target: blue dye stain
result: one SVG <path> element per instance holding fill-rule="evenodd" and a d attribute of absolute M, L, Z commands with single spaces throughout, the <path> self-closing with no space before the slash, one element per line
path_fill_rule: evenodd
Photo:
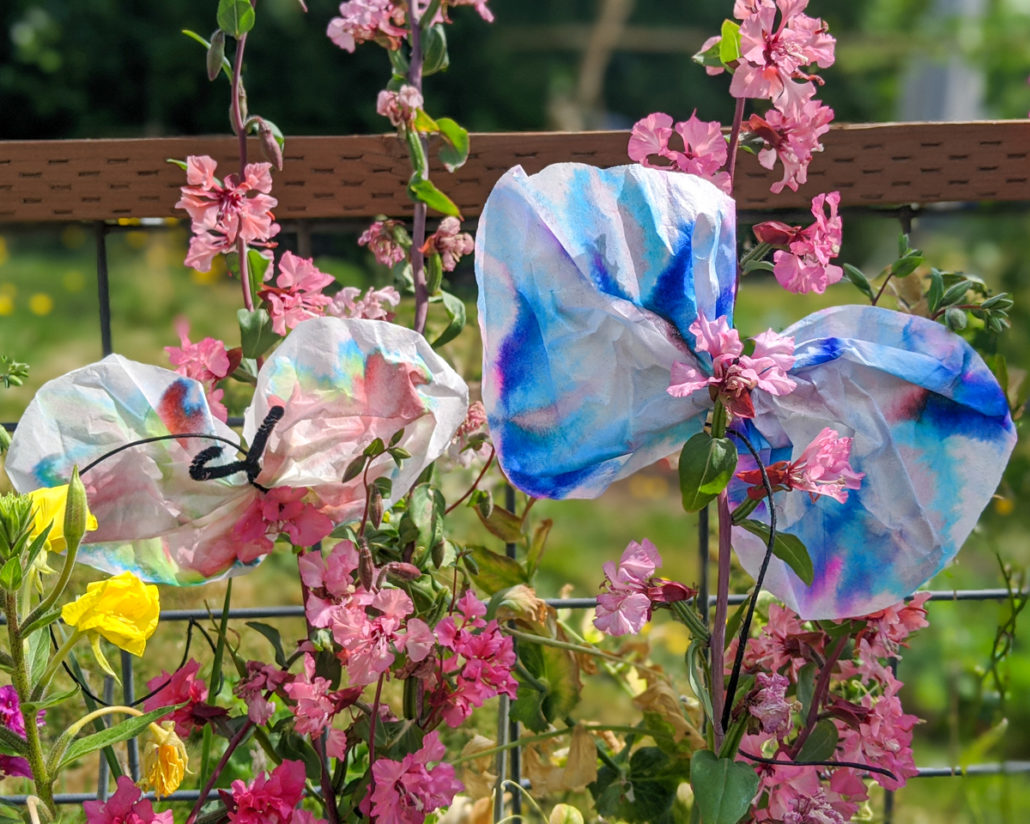
<path fill-rule="evenodd" d="M 845 348 L 840 339 L 835 337 L 811 341 L 806 341 L 803 347 L 790 371 L 794 373 L 806 368 L 836 360 L 840 357 Z"/>
<path fill-rule="evenodd" d="M 985 416 L 972 407 L 956 402 L 946 397 L 931 392 L 926 394 L 922 410 L 918 417 L 919 424 L 928 425 L 938 432 L 942 440 L 947 438 L 949 434 L 960 434 L 965 437 L 985 443 L 999 443 L 1003 441 L 1002 433 L 1008 429 L 998 417 Z"/>
<path fill-rule="evenodd" d="M 685 341 L 691 341 L 694 337 L 687 332 L 690 325 L 697 317 L 697 310 L 693 284 L 693 253 L 690 230 L 691 226 L 682 229 L 680 235 L 683 239 L 681 244 L 664 270 L 659 274 L 651 291 L 643 300 L 643 307 L 659 315 L 673 324 Z"/>
<path fill-rule="evenodd" d="M 604 246 L 602 237 L 601 247 L 592 252 L 590 263 L 591 267 L 590 278 L 600 292 L 631 302 L 636 303 L 630 295 L 626 293 L 611 270 L 606 260 Z"/>
<path fill-rule="evenodd" d="M 546 366 L 546 352 L 538 319 L 523 296 L 519 295 L 519 305 L 516 321 L 510 333 L 500 345 L 497 361 L 497 369 L 503 376 L 503 406 L 508 416 L 547 405 L 542 399 L 546 396 L 544 384 L 551 381 L 540 373 Z"/>

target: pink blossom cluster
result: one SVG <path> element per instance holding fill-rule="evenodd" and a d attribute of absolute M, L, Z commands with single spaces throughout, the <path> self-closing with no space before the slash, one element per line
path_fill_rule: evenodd
<path fill-rule="evenodd" d="M 175 733 L 181 738 L 185 739 L 196 729 L 201 727 L 216 714 L 225 714 L 224 710 L 206 704 L 208 690 L 205 682 L 197 677 L 200 665 L 198 661 L 191 658 L 187 663 L 170 675 L 164 671 L 147 682 L 147 688 L 153 692 L 144 702 L 143 709 L 148 712 L 161 707 L 184 704 L 161 719 L 174 721 Z"/>
<path fill-rule="evenodd" d="M 405 246 L 400 243 L 397 236 L 402 229 L 400 221 L 388 219 L 374 221 L 358 238 L 358 245 L 367 246 L 379 263 L 386 266 L 392 266 L 405 259 L 407 252 Z"/>
<path fill-rule="evenodd" d="M 234 688 L 234 693 L 246 703 L 249 720 L 255 724 L 262 725 L 268 722 L 277 708 L 272 698 L 291 680 L 290 674 L 275 666 L 252 660 L 246 663 L 246 677 L 240 680 Z"/>
<path fill-rule="evenodd" d="M 846 502 L 849 489 L 859 489 L 864 473 L 854 472 L 850 464 L 852 438 L 840 437 L 837 431 L 827 427 L 820 432 L 795 461 L 779 461 L 766 467 L 766 474 L 774 491 L 785 490 L 800 490 L 808 492 L 813 501 L 819 496 L 827 496 L 842 503 Z M 735 476 L 751 486 L 747 493 L 754 501 L 765 497 L 766 493 L 760 469 L 738 471 Z"/>
<path fill-rule="evenodd" d="M 453 766 L 441 762 L 446 749 L 435 730 L 426 735 L 419 750 L 404 756 L 400 761 L 384 758 L 377 759 L 372 766 L 372 790 L 360 806 L 360 810 L 374 820 L 399 824 L 420 824 L 434 811 L 450 805 L 456 793 L 464 788 L 456 778 Z M 429 762 L 440 762 L 431 768 Z"/>
<path fill-rule="evenodd" d="M 718 121 L 702 121 L 697 118 L 696 109 L 688 120 L 674 124 L 673 118 L 667 114 L 659 112 L 653 113 L 637 122 L 632 128 L 628 146 L 629 158 L 647 167 L 672 169 L 698 176 L 710 181 L 729 194 L 731 187 L 730 174 L 724 169 L 727 159 L 727 144 Z"/>
<path fill-rule="evenodd" d="M 268 246 L 270 239 L 280 231 L 271 211 L 278 203 L 270 194 L 272 183 L 270 163 L 252 163 L 245 166 L 242 181 L 235 175 L 227 175 L 222 183 L 214 176 L 218 164 L 210 156 L 191 156 L 187 158 L 187 185 L 181 188 L 181 199 L 175 204 L 190 214 L 192 237 L 184 264 L 200 271 L 209 271 L 214 255 L 237 251 L 238 239 L 249 246 Z"/>
<path fill-rule="evenodd" d="M 155 814 L 151 801 L 143 797 L 142 792 L 128 775 L 118 776 L 116 784 L 116 792 L 106 801 L 87 801 L 82 804 L 86 819 L 86 824 L 174 824 L 173 812 L 168 810 Z"/>
<path fill-rule="evenodd" d="M 428 237 L 422 249 L 425 254 L 440 254 L 443 270 L 449 272 L 453 271 L 461 257 L 474 252 L 475 244 L 471 235 L 460 231 L 460 222 L 457 217 L 449 216 L 442 220 L 436 232 Z"/>
<path fill-rule="evenodd" d="M 602 567 L 605 578 L 602 591 L 598 594 L 594 622 L 596 628 L 609 635 L 615 636 L 638 633 L 650 619 L 654 605 L 686 600 L 696 595 L 696 591 L 677 582 L 655 577 L 654 573 L 661 564 L 661 558 L 653 543 L 646 538 L 640 542 L 631 541 L 624 551 L 617 565 L 608 560 Z"/>
<path fill-rule="evenodd" d="M 450 727 L 458 727 L 470 716 L 474 708 L 483 706 L 488 700 L 503 694 L 515 700 L 518 685 L 512 674 L 516 659 L 512 638 L 502 633 L 496 620 L 485 621 L 486 606 L 467 590 L 457 603 L 457 610 L 463 618 L 459 621 L 452 615 L 443 618 L 436 628 L 436 637 L 441 649 L 439 663 L 426 676 L 429 704 Z"/>
<path fill-rule="evenodd" d="M 926 625 L 924 604 L 928 593 L 920 593 L 907 604 L 899 604 L 861 619 L 852 633 L 854 645 L 845 648 L 820 627 L 802 622 L 791 610 L 775 604 L 770 607 L 768 621 L 757 635 L 748 641 L 743 660 L 745 672 L 756 673 L 755 687 L 737 706 L 736 713 L 745 712 L 753 719 L 740 745 L 740 752 L 787 762 L 796 759 L 809 718 L 801 718 L 797 693 L 800 673 L 806 666 L 831 667 L 826 692 L 813 697 L 818 703 L 814 717 L 831 719 L 838 731 L 838 744 L 829 760 L 853 762 L 889 771 L 893 776 L 866 771 L 852 766 L 834 768 L 750 762 L 761 779 L 753 813 L 755 822 L 795 822 L 799 824 L 846 824 L 868 797 L 867 776 L 887 789 L 899 789 L 916 772 L 911 746 L 915 716 L 904 713 L 898 694 L 902 685 L 884 659 L 895 656 L 910 632 Z M 842 649 L 851 650 L 845 658 L 837 657 Z"/>
<path fill-rule="evenodd" d="M 203 385 L 210 409 L 214 416 L 223 422 L 227 420 L 228 412 L 222 401 L 224 390 L 216 387 L 217 382 L 228 376 L 239 363 L 239 352 L 232 358 L 223 341 L 208 336 L 194 344 L 189 338 L 189 323 L 185 317 L 179 317 L 174 324 L 180 340 L 180 347 L 165 347 L 166 354 L 178 373 L 198 381 Z"/>
<path fill-rule="evenodd" d="M 349 0 L 340 4 L 338 16 L 331 19 L 327 28 L 327 35 L 331 41 L 341 49 L 353 53 L 357 44 L 374 41 L 391 50 L 399 49 L 402 40 L 407 36 L 406 19 L 406 3 L 394 0 Z"/>
<path fill-rule="evenodd" d="M 695 337 L 694 351 L 708 353 L 712 359 L 711 376 L 689 364 L 675 361 L 671 370 L 671 381 L 667 392 L 674 397 L 684 397 L 707 387 L 712 398 L 720 400 L 731 415 L 742 418 L 753 418 L 755 413 L 750 393 L 757 388 L 778 396 L 787 394 L 795 388 L 795 383 L 786 373 L 794 364 L 794 338 L 779 335 L 770 329 L 754 338 L 754 353 L 746 356 L 737 330 L 730 328 L 725 315 L 710 321 L 700 311 L 698 317 L 688 328 Z"/>
<path fill-rule="evenodd" d="M 297 808 L 305 791 L 305 770 L 303 761 L 282 761 L 270 774 L 261 774 L 248 783 L 238 779 L 232 782 L 231 791 L 219 790 L 226 807 L 229 821 L 233 824 L 320 824 L 324 824 L 324 820 L 316 818 L 313 813 Z"/>
<path fill-rule="evenodd" d="M 418 111 L 424 104 L 423 96 L 416 87 L 406 84 L 397 91 L 381 90 L 378 94 L 376 111 L 380 115 L 388 118 L 393 126 L 411 128 Z"/>
<path fill-rule="evenodd" d="M 282 533 L 287 534 L 292 544 L 299 547 L 310 547 L 327 536 L 335 526 L 334 522 L 316 506 L 307 500 L 309 489 L 280 486 L 270 489 L 266 494 L 257 496 L 232 529 L 232 539 L 248 548 L 247 556 L 240 554 L 240 560 L 245 562 L 273 551 L 275 537 Z"/>
<path fill-rule="evenodd" d="M 815 220 L 808 227 L 790 226 L 778 221 L 767 221 L 756 225 L 753 230 L 759 241 L 780 247 L 774 254 L 774 276 L 783 287 L 795 293 L 824 292 L 827 286 L 839 282 L 843 276 L 843 268 L 830 263 L 839 253 L 842 241 L 842 220 L 838 213 L 840 198 L 839 192 L 818 195 L 812 200 L 811 211 Z"/>
<path fill-rule="evenodd" d="M 370 287 L 363 296 L 357 287 L 345 286 L 333 296 L 331 302 L 326 308 L 326 314 L 344 318 L 359 318 L 392 321 L 395 316 L 393 310 L 400 302 L 400 295 L 394 287 L 388 286 L 378 289 Z"/>
<path fill-rule="evenodd" d="M 266 282 L 259 294 L 269 311 L 276 334 L 283 335 L 304 320 L 325 314 L 327 307 L 332 304 L 332 298 L 322 292 L 325 287 L 335 282 L 335 278 L 319 270 L 310 259 L 301 258 L 290 252 L 284 252 L 278 264 L 278 274 L 272 286 L 273 266 L 269 266 L 264 278 Z"/>
<path fill-rule="evenodd" d="M 484 405 L 481 401 L 474 401 L 469 405 L 465 421 L 458 428 L 447 450 L 447 456 L 456 461 L 462 466 L 467 468 L 477 459 L 486 460 L 492 448 L 488 440 L 487 418 Z"/>

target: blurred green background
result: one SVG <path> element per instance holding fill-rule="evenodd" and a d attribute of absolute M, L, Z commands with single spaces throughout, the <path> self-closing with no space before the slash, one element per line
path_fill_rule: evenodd
<path fill-rule="evenodd" d="M 650 111 L 728 121 L 732 110 L 724 77 L 710 78 L 689 57 L 731 11 L 731 2 L 669 4 L 666 0 L 490 0 L 497 22 L 487 26 L 471 8 L 455 9 L 449 35 L 452 68 L 426 82 L 427 109 L 476 130 L 625 128 Z M 6 0 L 0 8 L 0 139 L 32 139 L 226 133 L 228 87 L 206 81 L 201 48 L 179 33 L 185 27 L 207 36 L 214 27 L 213 0 L 127 6 L 115 0 Z M 1030 104 L 1030 5 L 1020 0 L 873 0 L 852 4 L 822 0 L 808 10 L 826 19 L 839 40 L 838 58 L 820 94 L 844 122 L 1025 117 Z M 1030 656 L 1021 637 L 997 671 L 1008 680 L 1006 700 L 987 673 L 1004 604 L 931 604 L 931 628 L 918 635 L 900 667 L 906 708 L 927 720 L 917 731 L 917 760 L 924 765 L 1030 758 Z M 32 364 L 31 380 L 22 388 L 0 391 L 0 420 L 15 420 L 39 382 L 100 357 L 93 225 L 0 226 L 0 352 Z M 384 131 L 373 104 L 390 71 L 382 50 L 369 45 L 348 56 L 323 37 L 336 3 L 311 0 L 306 16 L 294 0 L 262 0 L 246 56 L 251 108 L 293 135 Z M 115 349 L 132 357 L 166 365 L 162 347 L 177 344 L 172 319 L 188 315 L 194 338 L 211 334 L 236 342 L 237 286 L 218 269 L 205 276 L 182 267 L 187 229 L 177 225 L 115 227 L 108 236 Z M 539 502 L 533 515 L 555 519 L 539 591 L 587 596 L 597 591 L 602 561 L 616 558 L 628 541 L 649 536 L 664 554 L 668 574 L 692 583 L 697 577 L 695 521 L 681 512 L 672 474 L 658 467 L 620 483 L 598 502 Z M 1024 205 L 980 205 L 920 212 L 912 239 L 939 268 L 976 273 L 994 290 L 1014 293 L 1013 329 L 998 343 L 1016 380 L 1023 378 L 1030 349 L 1030 267 L 1025 250 L 1030 224 Z M 937 589 L 1002 586 L 998 557 L 1018 575 L 1030 565 L 1030 510 L 1018 503 L 1030 499 L 1030 453 L 1021 446 L 992 505 L 956 562 L 929 585 Z M 917 780 L 899 794 L 895 822 L 1010 822 L 1030 803 L 1030 781 L 1025 776 Z M 822 298 L 793 296 L 755 274 L 742 291 L 738 326 L 751 333 L 788 324 L 818 306 L 861 299 L 849 285 L 832 286 Z M 315 228 L 312 245 L 318 265 L 348 285 L 387 284 L 391 276 L 354 244 L 359 227 Z M 873 274 L 893 258 L 899 227 L 891 217 L 846 212 L 843 258 Z M 246 598 L 256 604 L 283 600 L 276 578 L 288 559 L 274 559 L 245 579 Z M 464 375 L 478 375 L 474 326 L 446 351 Z M 219 601 L 220 586 L 169 593 L 176 606 Z M 454 291 L 475 302 L 470 260 L 451 277 Z M 458 529 L 482 539 L 474 524 L 459 522 Z M 471 479 L 455 472 L 453 495 Z M 297 246 L 287 225 L 282 246 Z"/>

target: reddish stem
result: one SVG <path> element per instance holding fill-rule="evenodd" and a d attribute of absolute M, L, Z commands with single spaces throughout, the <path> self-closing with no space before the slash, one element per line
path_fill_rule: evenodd
<path fill-rule="evenodd" d="M 738 145 L 740 133 L 742 125 L 744 106 L 744 98 L 737 98 L 728 147 L 728 171 L 730 179 L 730 188 L 732 193 L 734 179 Z"/>
<path fill-rule="evenodd" d="M 233 130 L 237 134 L 239 162 L 239 181 L 244 180 L 247 161 L 247 145 L 243 114 L 241 106 L 243 56 L 247 37 L 245 33 L 238 37 L 234 58 L 231 92 L 231 117 Z M 247 257 L 247 246 L 244 239 L 237 237 L 237 251 L 239 262 L 239 273 L 245 309 L 252 312 L 254 307 L 249 278 L 249 267 Z"/>
<path fill-rule="evenodd" d="M 827 657 L 814 688 L 808 713 L 804 727 L 792 746 L 790 754 L 792 758 L 797 756 L 813 729 L 818 719 L 819 708 L 827 694 L 834 667 L 848 640 L 848 635 L 842 635 L 835 643 Z"/>
<path fill-rule="evenodd" d="M 485 464 L 473 483 L 465 493 L 455 502 L 445 510 L 445 514 L 448 514 L 456 508 L 470 496 L 477 488 L 480 482 L 491 465 L 496 453 L 494 447 L 491 445 L 491 452 Z"/>
<path fill-rule="evenodd" d="M 425 243 L 426 233 L 427 208 L 425 203 L 416 202 L 413 214 L 413 231 L 410 255 L 415 295 L 415 306 L 414 329 L 423 335 L 428 315 L 429 296 L 425 270 L 425 261 L 422 248 Z M 410 60 L 407 78 L 408 84 L 416 88 L 421 95 L 423 85 L 422 80 L 423 58 L 421 39 L 421 18 L 418 0 L 408 0 L 408 7 L 410 50 Z M 418 137 L 425 152 L 426 142 L 423 137 Z"/>
<path fill-rule="evenodd" d="M 715 751 L 720 751 L 725 730 L 723 722 L 725 633 L 728 607 L 729 583 L 731 564 L 731 533 L 732 519 L 729 509 L 727 493 L 723 490 L 717 499 L 719 551 L 718 558 L 718 573 L 716 607 L 710 643 L 711 677 L 711 694 Z"/>
<path fill-rule="evenodd" d="M 186 824 L 194 824 L 208 796 L 235 750 L 242 742 L 249 733 L 254 724 L 248 719 L 230 740 L 225 751 L 202 789 L 198 798 L 187 819 Z"/>

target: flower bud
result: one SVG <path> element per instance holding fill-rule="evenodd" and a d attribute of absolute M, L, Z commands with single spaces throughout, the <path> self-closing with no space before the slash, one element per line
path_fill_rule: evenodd
<path fill-rule="evenodd" d="M 188 771 L 188 755 L 184 744 L 174 730 L 174 721 L 163 721 L 161 725 L 151 724 L 149 728 L 150 736 L 145 745 L 143 756 L 143 774 L 139 785 L 144 789 L 153 789 L 158 799 L 165 797 L 176 791 Z"/>
<path fill-rule="evenodd" d="M 84 486 L 80 478 L 78 468 L 74 467 L 68 486 L 65 506 L 63 526 L 64 539 L 67 551 L 74 553 L 86 531 L 97 527 L 96 519 L 89 513 L 87 498 Z"/>

